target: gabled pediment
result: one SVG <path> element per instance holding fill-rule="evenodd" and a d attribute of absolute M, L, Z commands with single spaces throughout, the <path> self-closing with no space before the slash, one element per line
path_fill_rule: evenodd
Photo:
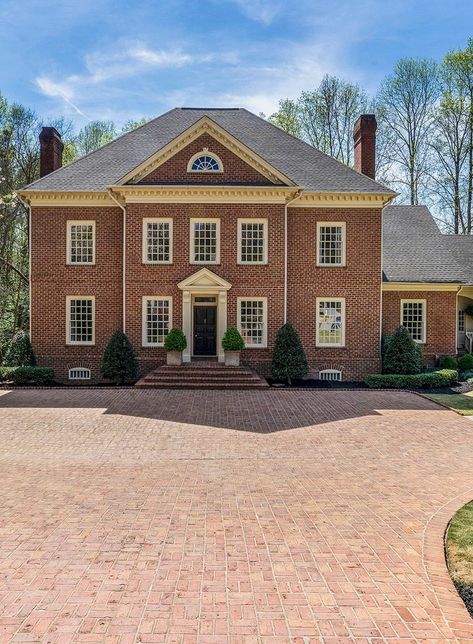
<path fill-rule="evenodd" d="M 177 284 L 179 289 L 189 291 L 207 291 L 211 292 L 223 290 L 228 290 L 231 288 L 231 284 L 213 272 L 206 268 L 202 268 Z"/>
<path fill-rule="evenodd" d="M 126 175 L 119 180 L 118 185 L 138 183 L 198 138 L 207 133 L 211 136 L 268 180 L 277 185 L 294 186 L 294 182 L 272 165 L 207 116 L 204 116 Z"/>

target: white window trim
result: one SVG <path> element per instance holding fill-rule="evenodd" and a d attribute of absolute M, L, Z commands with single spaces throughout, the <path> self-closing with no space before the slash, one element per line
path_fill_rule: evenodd
<path fill-rule="evenodd" d="M 457 329 L 459 333 L 465 333 L 466 331 L 466 320 L 465 311 L 462 309 L 458 309 L 457 318 Z M 462 322 L 463 329 L 460 329 L 460 320 L 461 318 Z"/>
<path fill-rule="evenodd" d="M 323 348 L 344 348 L 346 345 L 346 302 L 345 298 L 328 296 L 324 297 L 316 297 L 316 347 Z M 339 302 L 342 304 L 341 310 L 342 312 L 342 338 L 341 343 L 333 344 L 335 343 L 321 343 L 319 339 L 319 304 L 324 301 Z"/>
<path fill-rule="evenodd" d="M 419 344 L 426 344 L 427 320 L 427 299 L 412 299 L 401 299 L 400 304 L 400 325 L 404 325 L 403 307 L 405 303 L 419 303 L 423 304 L 423 309 L 422 332 L 422 340 L 415 340 L 413 341 Z"/>
<path fill-rule="evenodd" d="M 334 221 L 317 221 L 317 231 L 316 254 L 316 263 L 317 267 L 332 268 L 346 267 L 346 222 Z M 320 262 L 320 229 L 323 227 L 329 227 L 331 226 L 336 227 L 341 227 L 342 237 L 342 254 L 341 263 L 334 264 L 330 263 L 326 263 Z"/>
<path fill-rule="evenodd" d="M 66 345 L 71 346 L 91 346 L 95 345 L 95 296 L 87 295 L 71 295 L 66 297 Z M 92 300 L 92 341 L 72 341 L 70 337 L 70 322 L 71 324 L 70 305 L 72 300 Z"/>
<path fill-rule="evenodd" d="M 87 367 L 73 367 L 68 370 L 68 380 L 78 381 L 91 380 L 91 369 Z M 77 377 L 73 372 L 82 372 L 81 377 Z"/>
<path fill-rule="evenodd" d="M 220 264 L 220 218 L 190 218 L 190 244 L 189 263 L 196 265 L 215 265 Z M 216 223 L 216 242 L 217 246 L 216 253 L 216 261 L 194 261 L 194 223 Z"/>
<path fill-rule="evenodd" d="M 237 259 L 237 264 L 242 265 L 266 265 L 268 262 L 268 220 L 265 218 L 238 218 L 237 239 L 237 250 L 238 254 Z M 242 261 L 241 257 L 242 249 L 242 224 L 263 224 L 263 234 L 264 238 L 263 249 L 263 261 Z"/>
<path fill-rule="evenodd" d="M 203 149 L 192 156 L 188 162 L 187 167 L 187 172 L 194 174 L 222 174 L 224 170 L 223 169 L 223 164 L 219 156 L 213 152 L 210 152 L 207 148 L 203 148 Z M 209 156 L 215 159 L 219 166 L 219 170 L 192 170 L 192 166 L 195 160 L 202 156 Z"/>
<path fill-rule="evenodd" d="M 67 224 L 66 261 L 66 265 L 77 266 L 91 266 L 95 265 L 96 261 L 96 220 L 68 220 Z M 72 246 L 71 237 L 71 230 L 73 225 L 91 225 L 93 233 L 92 235 L 93 239 L 92 262 L 73 262 L 71 259 L 71 250 Z"/>
<path fill-rule="evenodd" d="M 155 264 L 164 265 L 168 265 L 173 263 L 173 218 L 164 218 L 150 217 L 148 218 L 143 218 L 142 229 L 142 260 L 143 264 L 157 265 Z M 148 259 L 148 246 L 147 227 L 148 223 L 169 223 L 169 261 L 152 261 Z"/>
<path fill-rule="evenodd" d="M 242 301 L 259 301 L 263 302 L 263 329 L 262 344 L 249 344 L 245 343 L 245 348 L 254 349 L 266 349 L 267 347 L 268 324 L 267 305 L 267 297 L 242 296 L 237 298 L 237 328 L 241 334 L 241 305 Z"/>
<path fill-rule="evenodd" d="M 147 295 L 142 297 L 142 347 L 151 347 L 160 348 L 164 347 L 164 342 L 160 343 L 156 343 L 148 342 L 147 337 L 147 300 L 167 300 L 169 303 L 169 330 L 173 329 L 172 325 L 173 313 L 173 300 L 172 296 L 156 295 Z"/>

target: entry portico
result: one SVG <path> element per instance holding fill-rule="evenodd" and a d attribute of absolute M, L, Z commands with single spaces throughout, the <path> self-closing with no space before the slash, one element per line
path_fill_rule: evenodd
<path fill-rule="evenodd" d="M 216 353 L 219 362 L 224 362 L 224 354 L 221 341 L 227 328 L 227 292 L 231 287 L 230 283 L 207 268 L 202 268 L 180 282 L 177 287 L 182 291 L 182 321 L 183 331 L 187 339 L 187 347 L 183 354 L 183 362 L 190 362 L 192 357 L 195 353 L 194 312 L 195 307 L 202 304 L 195 299 L 204 297 L 215 298 L 213 301 L 216 308 Z"/>

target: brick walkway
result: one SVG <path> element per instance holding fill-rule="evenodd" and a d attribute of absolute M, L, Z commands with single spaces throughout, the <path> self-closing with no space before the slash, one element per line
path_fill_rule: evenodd
<path fill-rule="evenodd" d="M 473 640 L 473 624 L 449 581 L 443 560 L 442 535 L 449 517 L 473 495 L 473 424 L 415 395 L 371 392 L 193 392 L 121 390 L 19 390 L 0 394 L 0 642 L 105 642 L 266 643 L 437 641 Z"/>

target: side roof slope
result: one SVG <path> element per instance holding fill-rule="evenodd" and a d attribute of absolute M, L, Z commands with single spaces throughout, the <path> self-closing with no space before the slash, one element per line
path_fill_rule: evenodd
<path fill-rule="evenodd" d="M 449 283 L 473 283 L 472 261 L 473 257 L 473 236 L 447 235 L 441 233 L 427 207 L 423 206 L 387 206 L 383 212 L 383 280 L 390 282 Z"/>
<path fill-rule="evenodd" d="M 243 108 L 216 109 L 192 108 L 175 108 L 144 125 L 118 138 L 114 141 L 66 166 L 30 184 L 26 189 L 32 191 L 104 191 L 107 186 L 116 184 L 126 175 L 202 118 L 207 116 L 305 190 L 319 192 L 361 192 L 394 194 L 391 190 L 278 128 Z"/>

